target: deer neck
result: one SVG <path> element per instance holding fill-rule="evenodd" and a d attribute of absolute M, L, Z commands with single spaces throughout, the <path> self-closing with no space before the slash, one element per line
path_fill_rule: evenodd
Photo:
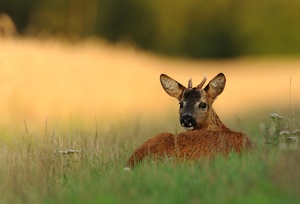
<path fill-rule="evenodd" d="M 211 111 L 209 113 L 207 120 L 207 125 L 205 129 L 208 130 L 218 131 L 223 130 L 231 130 L 228 128 L 222 123 L 217 114 L 214 110 L 215 109 L 211 109 Z"/>

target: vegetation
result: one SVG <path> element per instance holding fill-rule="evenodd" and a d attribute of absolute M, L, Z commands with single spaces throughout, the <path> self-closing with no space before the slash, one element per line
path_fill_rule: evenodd
<path fill-rule="evenodd" d="M 169 55 L 193 57 L 198 58 L 224 58 L 241 56 L 280 55 L 299 55 L 300 32 L 299 25 L 300 14 L 298 10 L 300 2 L 291 0 L 258 0 L 248 1 L 226 0 L 213 0 L 208 2 L 204 0 L 189 0 L 185 1 L 159 0 L 144 1 L 136 0 L 126 0 L 122 1 L 116 0 L 92 0 L 88 1 L 82 0 L 46 0 L 42 1 L 36 0 L 21 1 L 15 0 L 1 0 L 0 5 L 0 11 L 9 14 L 16 23 L 18 29 L 21 33 L 39 36 L 65 36 L 72 39 L 85 38 L 93 36 L 101 37 L 113 43 L 123 41 L 128 42 L 145 49 Z"/>
<path fill-rule="evenodd" d="M 262 118 L 267 110 L 276 106 L 286 107 L 285 103 L 278 103 L 278 92 L 283 99 L 288 98 L 284 80 L 287 72 L 288 76 L 297 76 L 298 62 L 281 61 L 263 62 L 259 61 L 195 62 L 183 62 L 179 60 L 164 60 L 128 49 L 100 48 L 100 44 L 70 46 L 56 42 L 16 41 L 1 41 L 0 58 L 1 71 L 0 130 L 0 181 L 1 203 L 163 203 L 299 203 L 300 176 L 299 145 L 296 140 L 290 141 L 276 138 L 281 131 L 290 131 L 297 138 L 299 123 L 297 117 L 283 117 L 278 126 L 271 119 L 264 121 L 260 119 L 239 121 L 239 128 L 233 129 L 247 133 L 257 144 L 257 151 L 239 156 L 232 154 L 227 158 L 218 157 L 214 161 L 205 163 L 189 162 L 175 163 L 171 161 L 160 163 L 144 162 L 132 171 L 123 171 L 124 165 L 132 151 L 148 138 L 162 131 L 180 132 L 176 126 L 177 116 L 175 103 L 173 107 L 169 101 L 163 102 L 167 96 L 162 91 L 157 78 L 162 71 L 175 74 L 185 79 L 191 76 L 199 76 L 205 71 L 210 77 L 221 71 L 229 73 L 228 92 L 220 97 L 215 106 L 222 119 L 225 114 L 235 117 L 237 111 L 245 110 L 247 114 L 255 114 Z M 135 100 L 136 93 L 140 96 L 146 91 L 149 96 Z M 166 107 L 171 107 L 173 115 L 167 118 Z M 62 119 L 69 118 L 68 125 L 52 118 Z M 152 111 L 158 117 L 163 116 L 164 120 L 152 118 Z M 240 67 L 247 68 L 248 72 L 235 71 Z M 98 114 L 96 122 L 86 122 Z M 297 105 L 299 100 L 296 93 L 293 97 Z M 264 90 L 265 84 L 269 84 L 275 92 L 271 92 L 268 85 Z M 292 88 L 298 88 L 296 78 Z M 137 115 L 146 117 L 132 120 Z M 80 116 L 80 121 L 74 120 L 74 116 Z M 235 120 L 227 119 L 226 124 Z M 239 99 L 236 94 L 244 94 Z M 253 71 L 254 66 L 260 75 Z M 116 117 L 117 113 L 125 118 Z M 270 74 L 270 67 L 275 72 Z M 262 122 L 259 129 L 257 122 Z M 282 144 L 287 144 L 284 149 Z"/>
<path fill-rule="evenodd" d="M 44 131 L 39 133 L 32 133 L 25 120 L 23 132 L 20 136 L 11 135 L 13 142 L 2 142 L 0 150 L 0 178 L 1 182 L 0 187 L 2 194 L 1 203 L 8 203 L 142 203 L 200 203 L 296 203 L 300 201 L 299 149 L 267 150 L 260 134 L 250 136 L 257 142 L 257 151 L 250 153 L 246 153 L 240 156 L 233 153 L 227 158 L 218 157 L 214 161 L 205 163 L 187 161 L 182 163 L 177 163 L 170 161 L 163 163 L 144 162 L 131 171 L 124 171 L 123 167 L 131 152 L 146 139 L 157 133 L 155 128 L 146 125 L 141 128 L 137 123 L 119 124 L 106 130 L 96 123 L 93 130 L 81 129 L 76 128 L 57 132 L 46 124 Z M 73 153 L 65 150 L 77 150 Z"/>

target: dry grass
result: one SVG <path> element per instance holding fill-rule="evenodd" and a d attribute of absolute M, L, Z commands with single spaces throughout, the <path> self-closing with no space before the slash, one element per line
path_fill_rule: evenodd
<path fill-rule="evenodd" d="M 268 153 L 259 148 L 256 152 L 240 156 L 233 154 L 226 159 L 217 157 L 214 161 L 208 163 L 198 162 L 189 162 L 175 163 L 171 161 L 164 163 L 143 163 L 130 172 L 124 172 L 123 167 L 128 157 L 135 147 L 142 143 L 137 141 L 145 138 L 157 131 L 155 126 L 150 127 L 146 130 L 135 127 L 135 123 L 125 126 L 119 124 L 117 132 L 115 128 L 105 132 L 99 126 L 97 131 L 100 137 L 95 141 L 95 131 L 70 131 L 65 135 L 46 128 L 43 134 L 34 134 L 25 128 L 20 138 L 10 145 L 0 143 L 0 191 L 2 192 L 1 203 L 155 203 L 159 202 L 164 203 L 203 203 L 299 203 L 299 159 L 299 155 L 296 151 L 292 155 L 285 152 Z M 68 154 L 63 154 L 59 151 L 69 149 L 76 150 L 80 149 L 80 153 Z"/>

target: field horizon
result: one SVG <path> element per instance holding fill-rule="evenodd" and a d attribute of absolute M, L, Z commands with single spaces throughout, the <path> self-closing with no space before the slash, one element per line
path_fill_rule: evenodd
<path fill-rule="evenodd" d="M 192 76 L 194 84 L 198 83 L 203 79 L 203 74 L 207 75 L 208 81 L 220 72 L 224 73 L 227 79 L 225 90 L 218 98 L 214 104 L 215 111 L 223 118 L 239 118 L 247 120 L 246 114 L 257 112 L 260 117 L 261 110 L 268 109 L 265 114 L 271 111 L 281 113 L 291 108 L 296 108 L 300 102 L 300 97 L 297 93 L 300 89 L 300 60 L 274 57 L 266 58 L 247 58 L 227 60 L 190 60 L 181 58 L 168 58 L 138 50 L 127 45 L 112 45 L 99 41 L 92 40 L 77 44 L 70 44 L 55 40 L 37 40 L 26 38 L 22 39 L 1 39 L 0 60 L 2 87 L 0 93 L 1 100 L 0 104 L 1 124 L 14 124 L 22 126 L 25 119 L 34 123 L 51 118 L 68 121 L 73 117 L 94 119 L 95 117 L 113 121 L 116 117 L 131 118 L 139 117 L 148 115 L 156 117 L 162 117 L 168 113 L 177 112 L 178 104 L 176 100 L 168 96 L 161 87 L 159 77 L 161 73 L 165 73 L 185 85 Z"/>

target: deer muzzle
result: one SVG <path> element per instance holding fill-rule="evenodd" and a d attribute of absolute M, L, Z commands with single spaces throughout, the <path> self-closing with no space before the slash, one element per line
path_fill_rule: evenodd
<path fill-rule="evenodd" d="M 183 127 L 188 130 L 193 130 L 197 123 L 193 116 L 189 115 L 183 115 L 180 119 L 180 123 L 182 126 Z"/>

